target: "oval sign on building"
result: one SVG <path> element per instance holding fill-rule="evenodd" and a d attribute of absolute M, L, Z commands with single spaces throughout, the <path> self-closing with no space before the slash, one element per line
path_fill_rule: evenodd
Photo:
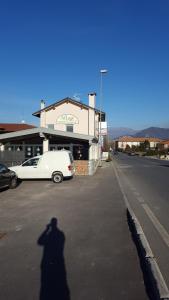
<path fill-rule="evenodd" d="M 59 124 L 78 124 L 79 122 L 78 118 L 73 115 L 69 114 L 65 114 L 61 115 L 57 118 L 56 123 Z"/>

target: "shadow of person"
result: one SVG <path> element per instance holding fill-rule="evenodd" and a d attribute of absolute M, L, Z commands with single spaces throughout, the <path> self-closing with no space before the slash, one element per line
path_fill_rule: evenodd
<path fill-rule="evenodd" d="M 41 263 L 41 281 L 40 296 L 40 300 L 70 300 L 70 294 L 67 282 L 66 276 L 66 272 L 64 260 L 64 249 L 65 237 L 63 232 L 58 229 L 57 224 L 57 218 L 52 218 L 50 222 L 47 226 L 45 230 L 38 239 L 37 244 L 44 247 L 42 260 Z"/>

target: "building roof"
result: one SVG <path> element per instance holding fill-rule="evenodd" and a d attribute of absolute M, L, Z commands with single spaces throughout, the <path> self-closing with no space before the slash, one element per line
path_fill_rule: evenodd
<path fill-rule="evenodd" d="M 12 132 L 24 130 L 29 129 L 37 127 L 36 126 L 23 123 L 0 123 L 0 133 L 4 134 L 2 133 Z"/>
<path fill-rule="evenodd" d="M 136 137 L 124 136 L 118 139 L 119 142 L 145 142 L 145 140 L 151 142 L 161 142 L 162 140 L 158 138 L 150 137 Z"/>
<path fill-rule="evenodd" d="M 161 141 L 160 144 L 167 145 L 169 145 L 169 140 L 163 140 L 165 141 Z"/>
<path fill-rule="evenodd" d="M 71 103 L 84 109 L 91 109 L 95 110 L 96 113 L 100 113 L 100 110 L 87 105 L 83 103 L 76 100 L 72 99 L 68 97 L 65 98 L 50 105 L 45 107 L 42 109 L 37 111 L 32 114 L 33 116 L 40 117 L 40 113 L 43 111 L 47 111 L 56 107 L 64 103 Z M 101 114 L 105 114 L 102 110 L 101 113 Z"/>

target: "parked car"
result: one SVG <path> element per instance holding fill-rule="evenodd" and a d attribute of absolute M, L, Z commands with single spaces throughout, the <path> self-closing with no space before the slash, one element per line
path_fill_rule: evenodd
<path fill-rule="evenodd" d="M 135 156 L 138 155 L 134 152 L 129 152 L 128 155 L 131 156 Z"/>
<path fill-rule="evenodd" d="M 12 171 L 5 166 L 5 165 L 0 163 L 0 189 L 7 187 L 11 188 L 12 189 L 16 188 L 17 184 L 17 177 L 14 171 Z"/>
<path fill-rule="evenodd" d="M 19 179 L 52 179 L 54 183 L 58 183 L 62 182 L 63 178 L 66 177 L 72 177 L 74 174 L 74 170 L 73 157 L 70 151 L 62 150 L 58 151 L 49 151 L 39 156 L 34 157 L 30 159 L 29 159 L 20 165 L 14 167 L 10 167 L 11 170 L 15 171 Z"/>

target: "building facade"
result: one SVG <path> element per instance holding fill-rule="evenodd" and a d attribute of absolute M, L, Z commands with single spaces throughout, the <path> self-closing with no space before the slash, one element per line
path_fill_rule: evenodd
<path fill-rule="evenodd" d="M 0 135 L 0 151 L 13 152 L 24 152 L 25 159 L 41 154 L 47 151 L 66 149 L 72 151 L 75 161 L 83 161 L 83 165 L 89 165 L 89 169 L 94 168 L 101 156 L 101 144 L 99 141 L 100 137 L 100 133 L 99 129 L 101 125 L 100 121 L 105 121 L 105 113 L 95 108 L 96 97 L 96 93 L 89 93 L 89 104 L 87 105 L 77 101 L 68 97 L 56 102 L 49 106 L 45 106 L 45 103 L 42 99 L 40 110 L 33 113 L 33 116 L 38 117 L 40 125 L 39 127 L 13 132 L 4 133 Z"/>
<path fill-rule="evenodd" d="M 139 137 L 135 137 L 125 136 L 120 138 L 116 141 L 117 143 L 117 148 L 121 150 L 125 150 L 127 146 L 128 145 L 131 149 L 134 146 L 138 147 L 143 143 L 146 141 L 148 141 L 150 145 L 150 149 L 155 149 L 162 140 L 157 138 L 153 138 Z"/>

